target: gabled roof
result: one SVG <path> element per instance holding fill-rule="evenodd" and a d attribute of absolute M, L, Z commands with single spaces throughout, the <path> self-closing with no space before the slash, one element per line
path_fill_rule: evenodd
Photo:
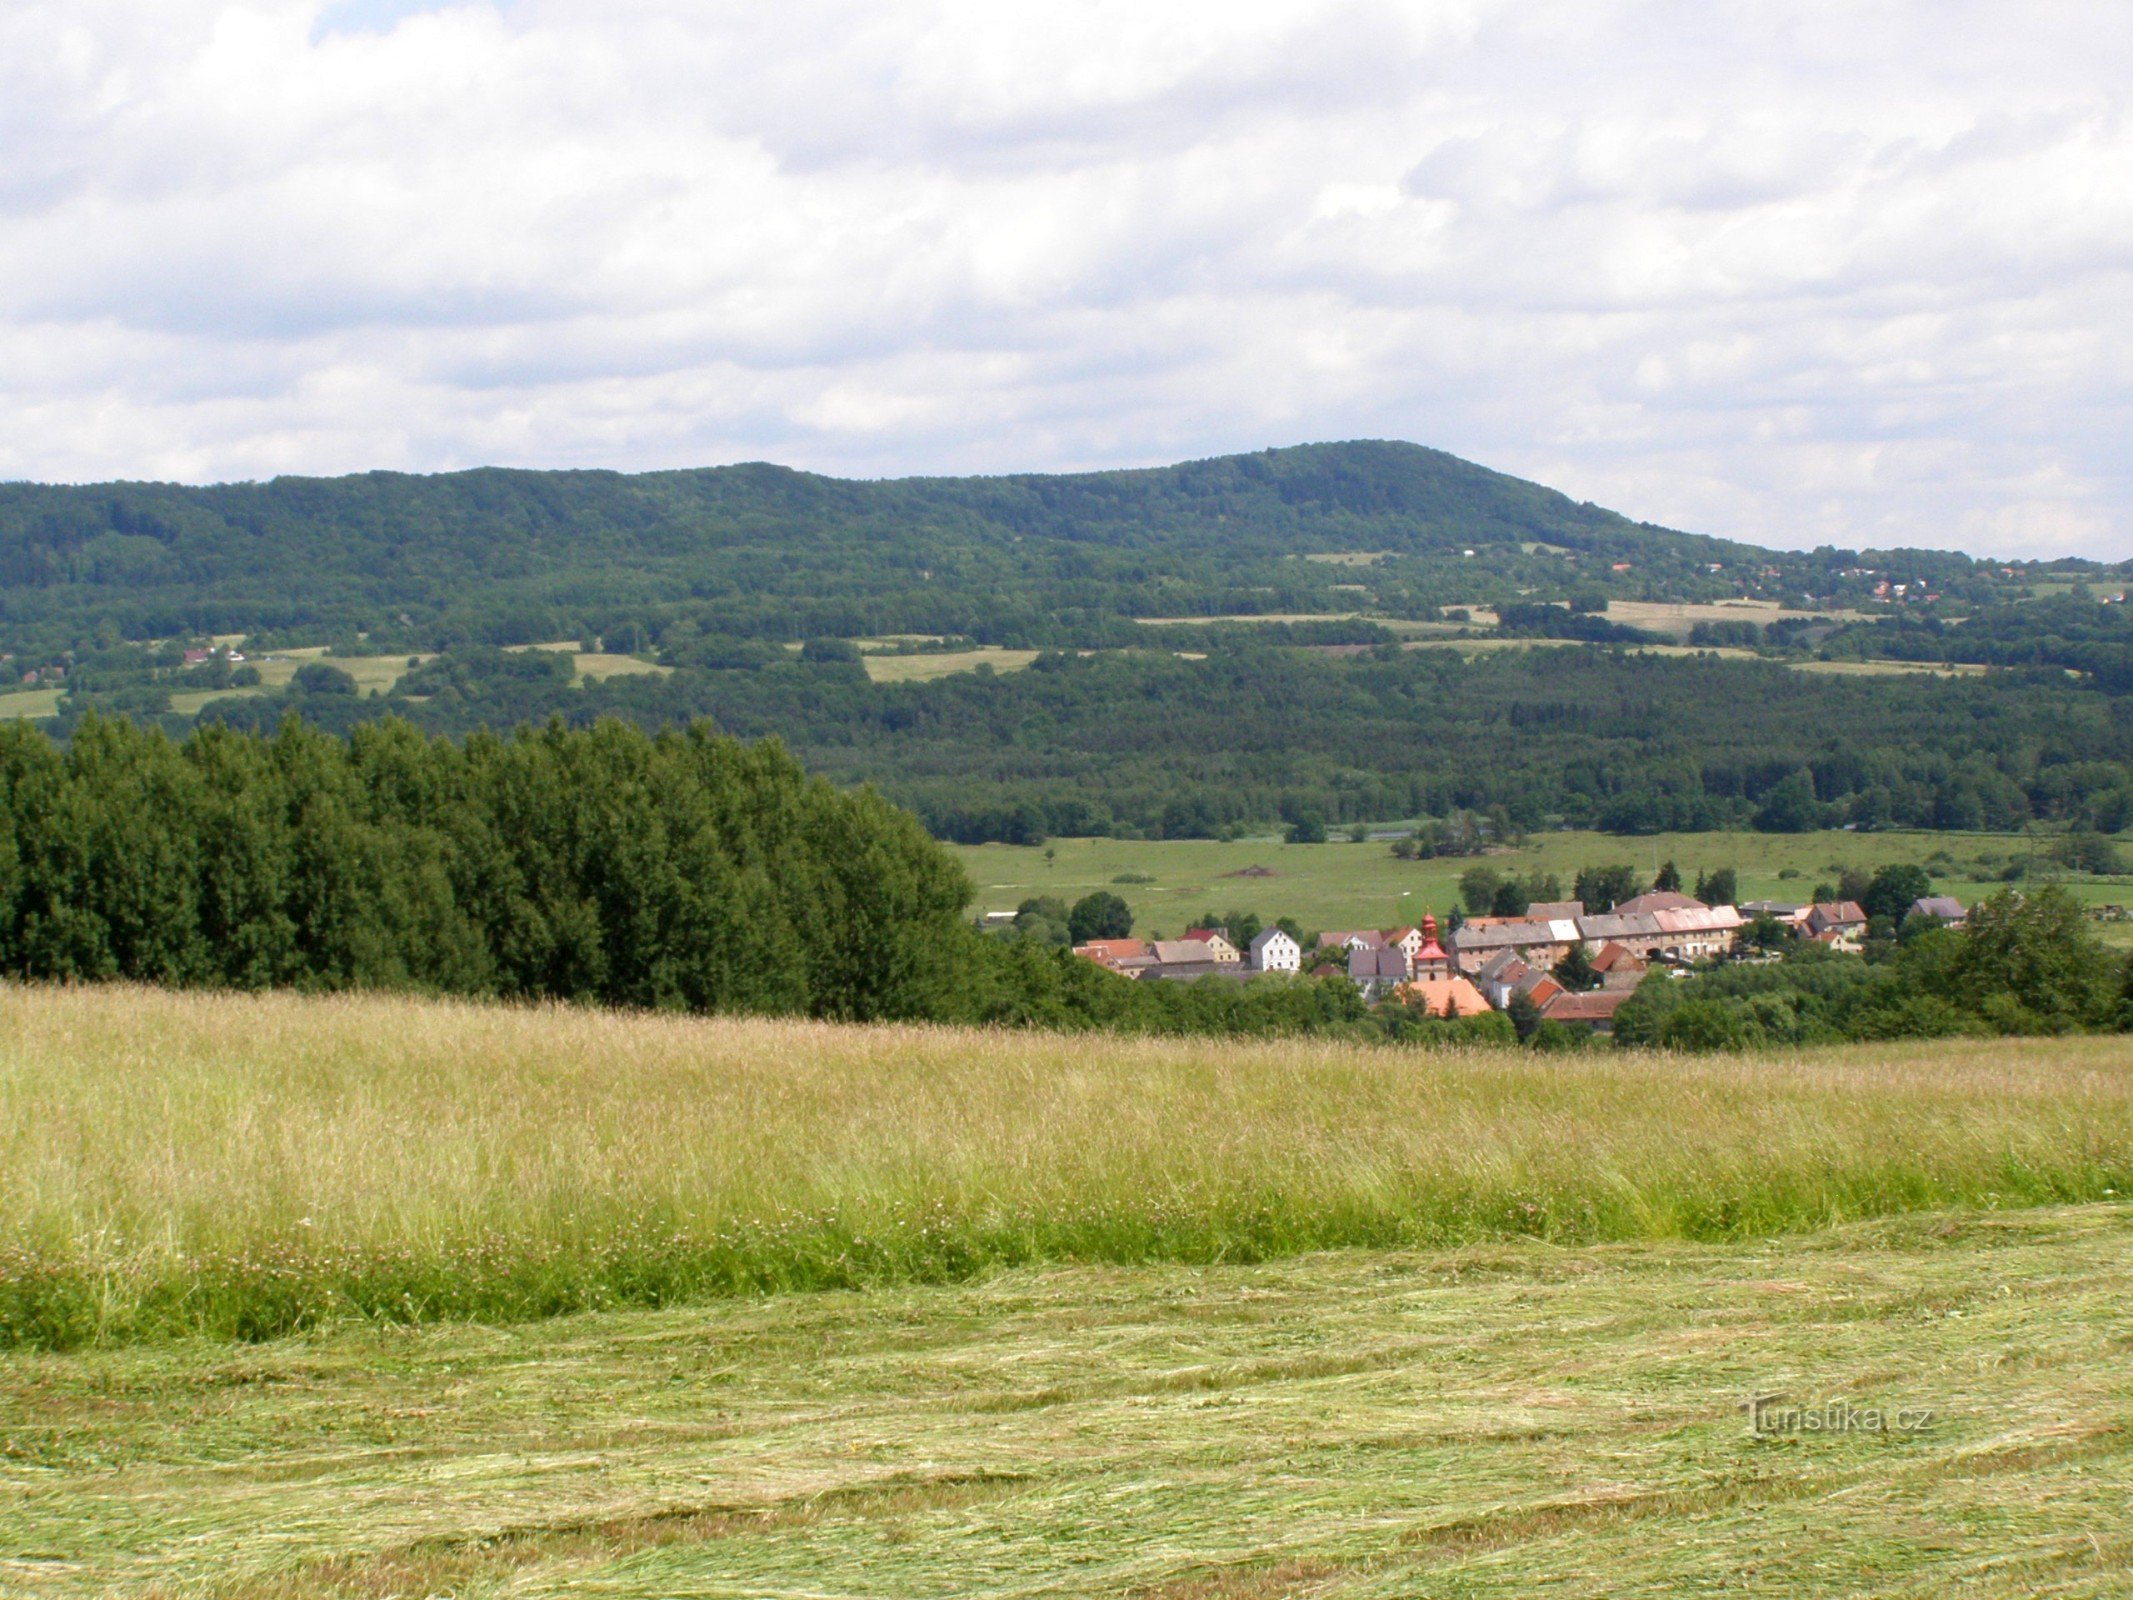
<path fill-rule="evenodd" d="M 1349 957 L 1348 973 L 1351 978 L 1359 980 L 1391 978 L 1406 979 L 1410 970 L 1407 954 L 1398 947 L 1382 947 L 1352 950 Z"/>
<path fill-rule="evenodd" d="M 1704 903 L 1691 896 L 1672 891 L 1653 890 L 1618 903 L 1613 909 L 1616 914 L 1633 915 L 1660 912 L 1672 912 L 1707 909 Z"/>
<path fill-rule="evenodd" d="M 1909 909 L 1911 914 L 1919 914 L 1946 922 L 1966 920 L 1967 912 L 1957 899 L 1947 896 L 1933 896 L 1917 899 Z"/>
<path fill-rule="evenodd" d="M 1616 940 L 1628 938 L 1653 938 L 1661 936 L 1668 931 L 1661 926 L 1656 916 L 1609 913 L 1579 918 L 1576 924 L 1577 933 L 1587 941 Z"/>
<path fill-rule="evenodd" d="M 1541 1008 L 1543 1016 L 1550 1020 L 1591 1024 L 1611 1021 L 1616 1012 L 1635 992 L 1628 990 L 1598 990 L 1580 993 L 1565 991 Z"/>
<path fill-rule="evenodd" d="M 1074 948 L 1075 954 L 1098 960 L 1119 960 L 1146 957 L 1152 953 L 1146 941 L 1128 938 L 1124 939 L 1094 940 Z"/>
<path fill-rule="evenodd" d="M 1156 941 L 1153 947 L 1153 954 L 1158 962 L 1165 965 L 1184 963 L 1212 962 L 1215 958 L 1213 948 L 1202 939 Z"/>
<path fill-rule="evenodd" d="M 1529 903 L 1526 912 L 1527 919 L 1537 921 L 1573 920 L 1584 915 L 1585 907 L 1582 900 L 1572 900 Z"/>
<path fill-rule="evenodd" d="M 1385 942 L 1381 933 L 1373 929 L 1355 930 L 1327 930 L 1319 935 L 1318 948 L 1329 949 L 1341 946 L 1356 946 L 1369 949 L 1381 948 Z"/>
<path fill-rule="evenodd" d="M 1285 930 L 1276 925 L 1265 928 L 1250 941 L 1249 949 L 1255 954 L 1261 953 L 1275 938 L 1292 939 Z"/>
<path fill-rule="evenodd" d="M 1601 972 L 1646 970 L 1648 963 L 1620 944 L 1611 941 L 1602 945 L 1601 949 L 1591 958 L 1590 964 L 1595 971 Z"/>
<path fill-rule="evenodd" d="M 1461 951 L 1523 947 L 1574 942 L 1578 937 L 1578 925 L 1566 920 L 1549 922 L 1523 920 L 1499 922 L 1487 927 L 1479 927 L 1471 923 L 1461 927 L 1452 937 L 1454 946 Z"/>
<path fill-rule="evenodd" d="M 1682 934 L 1722 932 L 1738 929 L 1744 921 L 1737 908 L 1732 906 L 1708 907 L 1694 904 L 1691 908 L 1663 909 L 1650 913 L 1664 934 Z"/>
<path fill-rule="evenodd" d="M 1530 970 L 1514 949 L 1507 948 L 1497 952 L 1482 965 L 1474 975 L 1479 981 L 1513 983 Z"/>
<path fill-rule="evenodd" d="M 1818 929 L 1863 926 L 1869 918 L 1857 902 L 1842 901 L 1815 904 L 1808 913 L 1809 924 Z"/>
<path fill-rule="evenodd" d="M 1435 1016 L 1451 1015 L 1457 1017 L 1477 1015 L 1492 1009 L 1476 986 L 1466 978 L 1457 976 L 1429 976 L 1411 980 L 1400 985 L 1395 992 L 1395 997 Z"/>

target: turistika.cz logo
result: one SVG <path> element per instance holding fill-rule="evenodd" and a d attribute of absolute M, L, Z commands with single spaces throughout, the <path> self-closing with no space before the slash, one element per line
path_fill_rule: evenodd
<path fill-rule="evenodd" d="M 1891 1409 L 1878 1406 L 1859 1406 L 1846 1399 L 1832 1399 L 1817 1405 L 1792 1404 L 1782 1393 L 1753 1396 L 1747 1404 L 1751 1435 L 1760 1438 L 1828 1434 L 1916 1434 L 1932 1428 L 1935 1413 L 1931 1407 L 1909 1406 Z"/>

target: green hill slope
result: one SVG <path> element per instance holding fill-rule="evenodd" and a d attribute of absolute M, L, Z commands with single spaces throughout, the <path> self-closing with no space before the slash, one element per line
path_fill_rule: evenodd
<path fill-rule="evenodd" d="M 74 646 L 100 624 L 123 639 L 272 630 L 322 642 L 359 631 L 425 645 L 460 639 L 513 644 L 583 631 L 660 633 L 679 619 L 702 631 L 785 640 L 812 634 L 965 633 L 989 642 L 1106 644 L 1105 621 L 1149 615 L 1383 610 L 1394 615 L 1576 582 L 1684 596 L 1733 591 L 1736 577 L 1710 583 L 1711 562 L 1763 584 L 1768 552 L 1654 528 L 1436 451 L 1397 442 L 1311 445 L 1143 471 L 853 483 L 761 464 L 646 474 L 481 470 L 429 477 L 387 473 L 194 488 L 168 484 L 0 485 L 0 646 L 28 656 Z M 1380 558 L 1368 568 L 1297 557 Z"/>

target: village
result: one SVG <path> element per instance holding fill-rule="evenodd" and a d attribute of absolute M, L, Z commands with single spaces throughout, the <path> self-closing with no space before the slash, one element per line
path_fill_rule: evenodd
<path fill-rule="evenodd" d="M 1073 947 L 1075 954 L 1127 979 L 1188 982 L 1344 976 L 1373 1004 L 1397 1004 L 1447 1020 L 1528 1007 L 1527 1016 L 1609 1034 L 1617 1011 L 1655 967 L 1682 976 L 1700 963 L 1766 953 L 1771 934 L 1853 955 L 1862 952 L 1870 918 L 1855 900 L 1803 903 L 1766 901 L 1710 905 L 1677 890 L 1651 890 L 1592 914 L 1579 900 L 1532 903 L 1521 916 L 1474 916 L 1441 932 L 1435 916 L 1394 928 L 1327 930 L 1311 940 L 1308 950 L 1289 929 L 1269 925 L 1239 947 L 1222 928 L 1193 928 L 1177 939 L 1098 938 Z M 1927 896 L 1914 900 L 1905 917 L 1950 927 L 1963 925 L 1967 909 L 1950 896 Z"/>

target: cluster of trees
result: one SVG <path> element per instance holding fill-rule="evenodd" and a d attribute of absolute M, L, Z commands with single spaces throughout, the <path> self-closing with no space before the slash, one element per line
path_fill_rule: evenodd
<path fill-rule="evenodd" d="M 1811 944 L 1796 946 L 1775 963 L 1731 965 L 1678 981 L 1661 974 L 1649 977 L 1615 1015 L 1616 1044 L 1698 1050 L 1960 1035 L 2045 1034 L 2133 1027 L 2133 970 L 2111 958 L 2092 932 L 2080 905 L 2059 888 L 2005 891 L 1975 906 L 1961 929 L 1911 924 L 1874 959 L 1863 961 Z"/>
<path fill-rule="evenodd" d="M 747 746 L 697 727 L 652 735 L 615 722 L 443 741 L 391 720 L 337 738 L 291 720 L 265 736 L 206 726 L 181 741 L 121 720 L 87 719 L 64 748 L 26 724 L 0 725 L 0 974 L 39 980 L 135 980 L 176 986 L 387 990 L 858 1020 L 907 1019 L 1155 1033 L 1304 1034 L 1453 1041 L 1487 1036 L 1488 1030 L 1375 1014 L 1343 979 L 1270 985 L 1130 984 L 1038 938 L 982 939 L 961 918 L 971 888 L 959 865 L 907 815 L 868 792 L 842 792 L 810 776 L 774 741 Z M 1099 891 L 1065 913 L 1090 938 L 1131 929 L 1122 900 Z"/>
<path fill-rule="evenodd" d="M 966 877 L 908 816 L 867 792 L 843 793 L 806 773 L 774 743 L 747 747 L 699 728 L 653 735 L 618 724 L 437 741 L 397 721 L 365 726 L 343 741 L 291 721 L 264 738 L 206 726 L 181 743 L 123 722 L 90 719 L 64 749 L 21 725 L 0 730 L 0 972 L 48 980 L 126 978 L 176 985 L 358 987 L 856 1018 L 933 1017 L 953 1008 Z"/>
<path fill-rule="evenodd" d="M 1522 876 L 1506 873 L 1484 862 L 1466 870 L 1458 881 L 1463 910 L 1471 916 L 1521 917 L 1533 903 L 1574 899 L 1582 902 L 1588 914 L 1603 913 L 1647 891 L 1689 892 L 1675 862 L 1668 860 L 1648 884 L 1629 864 L 1612 864 L 1584 867 L 1577 872 L 1566 897 L 1561 877 L 1537 868 Z M 1708 905 L 1733 904 L 1738 898 L 1737 873 L 1729 867 L 1698 873 L 1692 896 Z"/>

